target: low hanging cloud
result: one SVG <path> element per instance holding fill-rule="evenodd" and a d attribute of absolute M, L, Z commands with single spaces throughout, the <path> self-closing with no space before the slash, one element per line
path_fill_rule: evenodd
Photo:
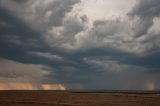
<path fill-rule="evenodd" d="M 117 60 L 115 60 L 109 57 L 104 57 L 100 56 L 102 57 L 95 57 L 85 58 L 82 60 L 88 64 L 89 64 L 90 70 L 94 70 L 92 74 L 87 78 L 91 80 L 89 82 L 91 83 L 90 86 L 85 85 L 89 88 L 87 89 L 99 89 L 94 86 L 95 85 L 97 85 L 101 87 L 99 88 L 114 89 L 125 89 L 125 90 L 129 89 L 136 90 L 134 89 L 149 90 L 155 90 L 159 88 L 160 86 L 157 79 L 158 79 L 159 75 L 154 74 L 156 73 L 145 72 L 149 70 L 145 67 L 133 65 L 125 64 Z M 155 69 L 150 69 L 150 71 L 153 70 Z M 97 73 L 96 75 L 93 73 Z M 91 82 L 93 81 L 94 83 Z M 103 84 L 104 83 L 106 84 Z"/>
<path fill-rule="evenodd" d="M 20 63 L 15 61 L 4 59 L 1 58 L 0 61 L 0 90 L 41 90 L 39 89 L 46 90 L 65 90 L 65 89 L 64 85 L 60 84 L 43 84 L 44 80 L 48 78 L 47 77 L 50 73 L 51 68 L 43 65 L 27 64 Z"/>
<path fill-rule="evenodd" d="M 0 65 L 1 69 L 0 74 L 2 79 L 1 80 L 2 82 L 3 80 L 4 79 L 2 78 L 7 79 L 3 81 L 20 81 L 21 83 L 21 81 L 28 82 L 38 82 L 42 80 L 48 75 L 49 75 L 50 71 L 49 72 L 50 68 L 48 67 L 43 65 L 27 64 L 20 63 L 12 60 L 9 60 L 1 58 L 0 61 Z"/>
<path fill-rule="evenodd" d="M 39 83 L 40 81 L 44 80 L 44 79 L 49 73 L 49 71 L 47 69 L 48 67 L 42 65 L 26 64 L 21 63 L 14 61 L 1 58 L 0 61 L 0 68 L 1 66 L 0 75 L 1 75 L 0 78 L 0 83 L 1 87 L 0 88 L 1 90 L 6 89 L 33 89 L 40 88 Z M 34 86 L 31 85 L 33 84 Z"/>
<path fill-rule="evenodd" d="M 64 85 L 60 84 L 41 84 L 37 85 L 39 84 L 24 83 L 0 83 L 0 90 L 65 90 L 65 89 Z"/>

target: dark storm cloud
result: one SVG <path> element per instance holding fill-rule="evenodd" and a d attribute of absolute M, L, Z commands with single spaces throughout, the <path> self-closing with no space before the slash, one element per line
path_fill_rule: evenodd
<path fill-rule="evenodd" d="M 17 61 L 25 63 L 44 64 L 55 67 L 59 67 L 59 65 L 64 64 L 72 64 L 72 62 L 70 63 L 69 61 L 67 62 L 64 61 L 64 63 L 59 61 L 60 57 L 55 57 L 57 56 L 53 54 L 60 54 L 60 52 L 49 47 L 48 46 L 45 42 L 43 38 L 42 34 L 32 29 L 19 19 L 13 16 L 7 11 L 1 8 L 0 10 L 1 14 L 0 21 L 6 24 L 4 27 L 4 25 L 0 27 L 0 49 L 1 52 L 0 53 L 1 57 Z M 45 54 L 45 52 L 50 52 L 50 56 L 52 53 L 55 59 L 56 60 L 48 59 L 47 58 L 45 59 L 41 57 L 47 57 L 45 56 L 40 56 L 38 57 L 29 53 L 34 52 L 36 53 L 36 51 L 38 52 L 42 52 L 42 54 Z M 51 62 L 51 60 L 53 61 L 55 62 Z"/>
<path fill-rule="evenodd" d="M 138 28 L 135 28 L 135 35 L 138 37 L 143 35 L 147 33 L 148 29 L 153 25 L 153 20 L 154 18 L 159 16 L 160 14 L 160 5 L 159 7 L 160 1 L 158 0 L 140 0 L 139 2 L 133 9 L 129 14 L 131 17 L 136 16 L 140 17 L 140 24 L 139 22 L 138 26 L 135 26 Z"/>
<path fill-rule="evenodd" d="M 43 34 L 46 35 L 43 33 L 39 33 L 43 30 L 48 30 L 47 28 L 53 27 L 58 25 L 60 25 L 56 23 L 61 23 L 62 19 L 65 15 L 68 12 L 72 9 L 72 5 L 73 5 L 79 1 L 80 0 L 67 0 L 63 1 L 55 0 L 54 1 L 46 0 L 47 6 L 44 6 L 44 9 L 41 8 L 41 5 L 43 5 L 44 0 L 37 0 L 39 1 L 31 0 L 27 0 L 27 2 L 23 4 L 18 5 L 19 2 L 15 2 L 18 4 L 12 4 L 16 1 L 2 0 L 1 7 L 2 5 L 1 12 L 1 23 L 3 26 L 0 31 L 1 35 L 2 44 L 1 49 L 7 49 L 8 52 L 1 52 L 1 54 L 7 58 L 9 54 L 12 58 L 20 56 L 16 54 L 21 54 L 21 57 L 25 58 L 27 56 L 22 56 L 27 54 L 27 52 L 34 51 L 40 51 L 44 52 L 48 50 L 52 51 L 52 52 L 56 50 L 52 49 L 49 49 L 48 45 L 45 43 Z M 32 11 L 30 15 L 26 11 L 27 8 L 31 10 L 32 8 L 28 8 L 30 6 L 34 4 L 35 2 L 35 8 L 34 5 L 33 11 L 36 11 L 35 15 Z M 36 31 L 31 28 L 32 24 L 32 23 L 41 30 Z M 23 20 L 29 16 L 31 16 L 31 20 L 26 24 L 26 21 Z M 45 16 L 48 11 L 51 14 L 46 19 Z M 22 11 L 21 6 L 25 7 Z M 20 14 L 17 12 L 21 12 L 20 16 L 16 14 Z M 36 3 L 40 3 L 37 6 Z M 10 52 L 14 53 L 12 54 L 8 53 Z M 34 17 L 38 19 L 36 19 L 32 18 Z M 30 23 L 31 22 L 31 25 L 27 24 Z M 24 59 L 20 59 L 18 60 L 22 60 Z"/>
<path fill-rule="evenodd" d="M 122 57 L 122 59 L 123 57 L 122 62 L 129 64 L 134 64 L 138 66 L 143 66 L 149 68 L 149 72 L 152 72 L 152 70 L 154 74 L 155 71 L 153 71 L 153 69 L 157 71 L 159 72 L 160 64 L 160 60 L 159 62 L 160 58 L 160 54 L 159 56 L 160 52 L 158 51 L 154 52 L 149 54 L 150 55 L 143 56 L 131 55 Z"/>
<path fill-rule="evenodd" d="M 54 2 L 49 0 L 29 0 L 25 1 L 15 0 L 11 1 L 7 0 L 2 0 L 3 2 L 0 12 L 0 55 L 1 59 L 0 64 L 7 71 L 3 72 L 0 72 L 0 77 L 7 78 L 16 78 L 23 77 L 26 73 L 28 78 L 31 76 L 33 80 L 37 77 L 39 78 L 44 75 L 43 72 L 49 72 L 46 79 L 40 82 L 43 83 L 61 83 L 66 85 L 67 89 L 91 89 L 95 90 L 100 89 L 148 89 L 149 84 L 155 84 L 155 90 L 160 87 L 159 82 L 160 68 L 159 41 L 157 36 L 159 33 L 148 33 L 149 28 L 153 25 L 153 19 L 159 16 L 159 11 L 158 0 L 141 0 L 132 10 L 128 15 L 131 19 L 123 21 L 119 19 L 113 20 L 96 20 L 91 29 L 89 25 L 89 20 L 86 15 L 78 16 L 77 15 L 67 14 L 73 9 L 73 5 L 81 1 L 78 0 L 54 0 Z M 133 28 L 130 28 L 130 21 L 137 16 L 140 18 Z M 7 64 L 12 66 L 13 70 L 6 68 Z M 145 39 L 141 41 L 136 37 L 140 37 L 144 36 Z M 149 46 L 152 49 L 145 49 Z M 32 76 L 33 73 L 39 76 Z M 20 7 L 24 5 L 24 10 Z M 24 67 L 25 71 L 21 71 Z"/>
<path fill-rule="evenodd" d="M 32 68 L 36 67 L 36 70 L 43 70 L 43 65 L 42 67 L 38 67 L 39 64 L 43 64 L 47 66 L 53 67 L 52 71 L 56 68 L 57 68 L 57 72 L 55 73 L 59 73 L 63 74 L 60 72 L 58 72 L 59 67 L 67 65 L 72 65 L 76 64 L 69 60 L 64 61 L 62 57 L 58 56 L 59 54 L 63 54 L 58 51 L 51 48 L 45 43 L 42 33 L 38 32 L 34 30 L 21 19 L 21 18 L 14 15 L 10 11 L 5 8 L 0 7 L 0 13 L 1 11 L 0 17 L 0 42 L 0 52 L 0 57 L 4 59 L 10 59 L 5 61 L 6 62 L 5 64 L 6 66 L 7 62 L 11 62 L 15 67 L 16 65 L 15 69 L 11 70 L 9 69 L 5 66 L 3 68 L 7 70 L 3 73 L 1 73 L 1 77 L 10 78 L 15 78 L 22 77 L 26 73 L 21 69 L 28 66 L 29 73 L 28 76 L 32 75 L 32 69 L 29 69 L 29 67 Z M 64 11 L 55 13 L 56 14 L 65 14 L 68 9 L 67 10 L 65 9 Z M 64 17 L 64 15 L 60 15 L 60 19 Z M 57 3 L 59 2 L 59 5 L 63 5 L 58 0 Z M 66 6 L 67 1 L 64 2 L 65 6 Z M 65 8 L 73 8 L 69 6 Z M 2 61 L 2 65 L 3 65 L 4 61 Z M 56 24 L 52 24 L 53 26 Z M 58 55 L 54 55 L 57 54 L 58 52 Z M 62 9 L 64 8 L 59 8 Z M 59 21 L 54 21 L 57 22 Z M 47 82 L 50 83 L 52 82 Z"/>
<path fill-rule="evenodd" d="M 135 6 L 131 12 L 130 15 L 136 15 L 142 17 L 140 18 L 148 17 L 152 17 L 159 16 L 160 14 L 160 5 L 159 7 L 160 1 L 158 0 L 140 0 L 138 4 L 138 5 Z"/>
<path fill-rule="evenodd" d="M 30 24 L 31 27 L 39 31 L 40 32 L 44 32 L 44 33 L 49 29 L 56 26 L 60 26 L 62 23 L 63 18 L 65 17 L 66 13 L 70 12 L 73 7 L 73 5 L 81 1 L 79 0 L 44 0 L 26 0 L 28 1 L 22 4 L 21 4 L 18 2 L 7 0 L 2 0 L 2 7 L 6 8 L 7 9 L 12 13 L 17 16 L 17 17 Z"/>
<path fill-rule="evenodd" d="M 0 45 L 1 53 L 0 51 L 1 56 L 8 58 L 12 58 L 22 60 L 24 59 L 21 59 L 26 57 L 24 56 L 28 50 L 41 49 L 40 44 L 43 44 L 42 38 L 41 34 L 40 34 L 37 32 L 28 27 L 27 25 L 18 19 L 9 14 L 8 11 L 5 10 L 1 8 L 0 10 L 1 14 L 0 19 L 1 22 L 6 23 L 6 25 L 1 27 L 0 32 L 0 41 L 1 47 Z"/>
<path fill-rule="evenodd" d="M 145 86 L 151 79 L 157 86 L 158 89 L 160 85 L 158 84 L 159 74 L 160 74 L 159 70 L 159 66 L 158 59 L 151 57 L 153 56 L 140 57 L 135 55 L 117 51 L 113 50 L 106 51 L 98 49 L 89 51 L 73 54 L 69 57 L 69 55 L 67 56 L 68 58 L 73 60 L 79 64 L 77 65 L 64 65 L 60 67 L 56 72 L 55 70 L 54 77 L 53 75 L 54 80 L 50 80 L 50 82 L 61 83 L 66 83 L 67 87 L 67 89 L 72 89 L 77 88 L 73 85 L 79 86 L 84 89 L 94 89 L 92 90 L 101 89 L 149 89 Z"/>
<path fill-rule="evenodd" d="M 76 40 L 76 37 L 75 36 L 82 32 L 86 29 L 85 21 L 82 19 L 75 16 L 69 17 L 71 16 L 67 17 L 66 17 L 63 21 L 62 25 L 58 27 L 55 27 L 47 31 L 49 32 L 46 35 L 47 41 L 51 47 L 56 47 L 62 49 L 62 50 L 66 48 L 67 49 L 74 49 L 74 46 L 76 42 L 75 38 Z"/>
<path fill-rule="evenodd" d="M 20 3 L 24 3 L 28 1 L 26 0 L 12 0 L 12 1 Z"/>

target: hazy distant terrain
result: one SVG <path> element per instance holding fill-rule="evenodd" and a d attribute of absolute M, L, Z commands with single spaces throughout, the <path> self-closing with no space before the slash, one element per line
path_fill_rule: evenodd
<path fill-rule="evenodd" d="M 160 106 L 160 101 L 159 103 L 160 97 L 160 95 L 155 93 L 140 93 L 135 94 L 133 93 L 90 93 L 80 93 L 62 92 L 53 92 L 49 91 L 45 92 L 29 91 L 21 91 L 23 92 L 15 91 L 0 91 L 0 106 Z"/>

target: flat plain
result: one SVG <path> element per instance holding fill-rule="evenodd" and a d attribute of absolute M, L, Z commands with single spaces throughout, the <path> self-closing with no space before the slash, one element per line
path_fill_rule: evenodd
<path fill-rule="evenodd" d="M 160 106 L 160 95 L 155 93 L 85 93 L 67 92 L 55 92 L 49 91 L 45 92 L 29 91 L 0 91 L 0 106 Z"/>

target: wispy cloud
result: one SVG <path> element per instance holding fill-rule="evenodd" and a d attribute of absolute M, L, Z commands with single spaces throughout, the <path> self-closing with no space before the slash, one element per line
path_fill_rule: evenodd
<path fill-rule="evenodd" d="M 59 56 L 60 55 L 56 55 L 46 52 L 29 52 L 29 55 L 32 55 L 40 57 L 51 60 L 56 61 L 64 61 L 63 57 Z"/>

